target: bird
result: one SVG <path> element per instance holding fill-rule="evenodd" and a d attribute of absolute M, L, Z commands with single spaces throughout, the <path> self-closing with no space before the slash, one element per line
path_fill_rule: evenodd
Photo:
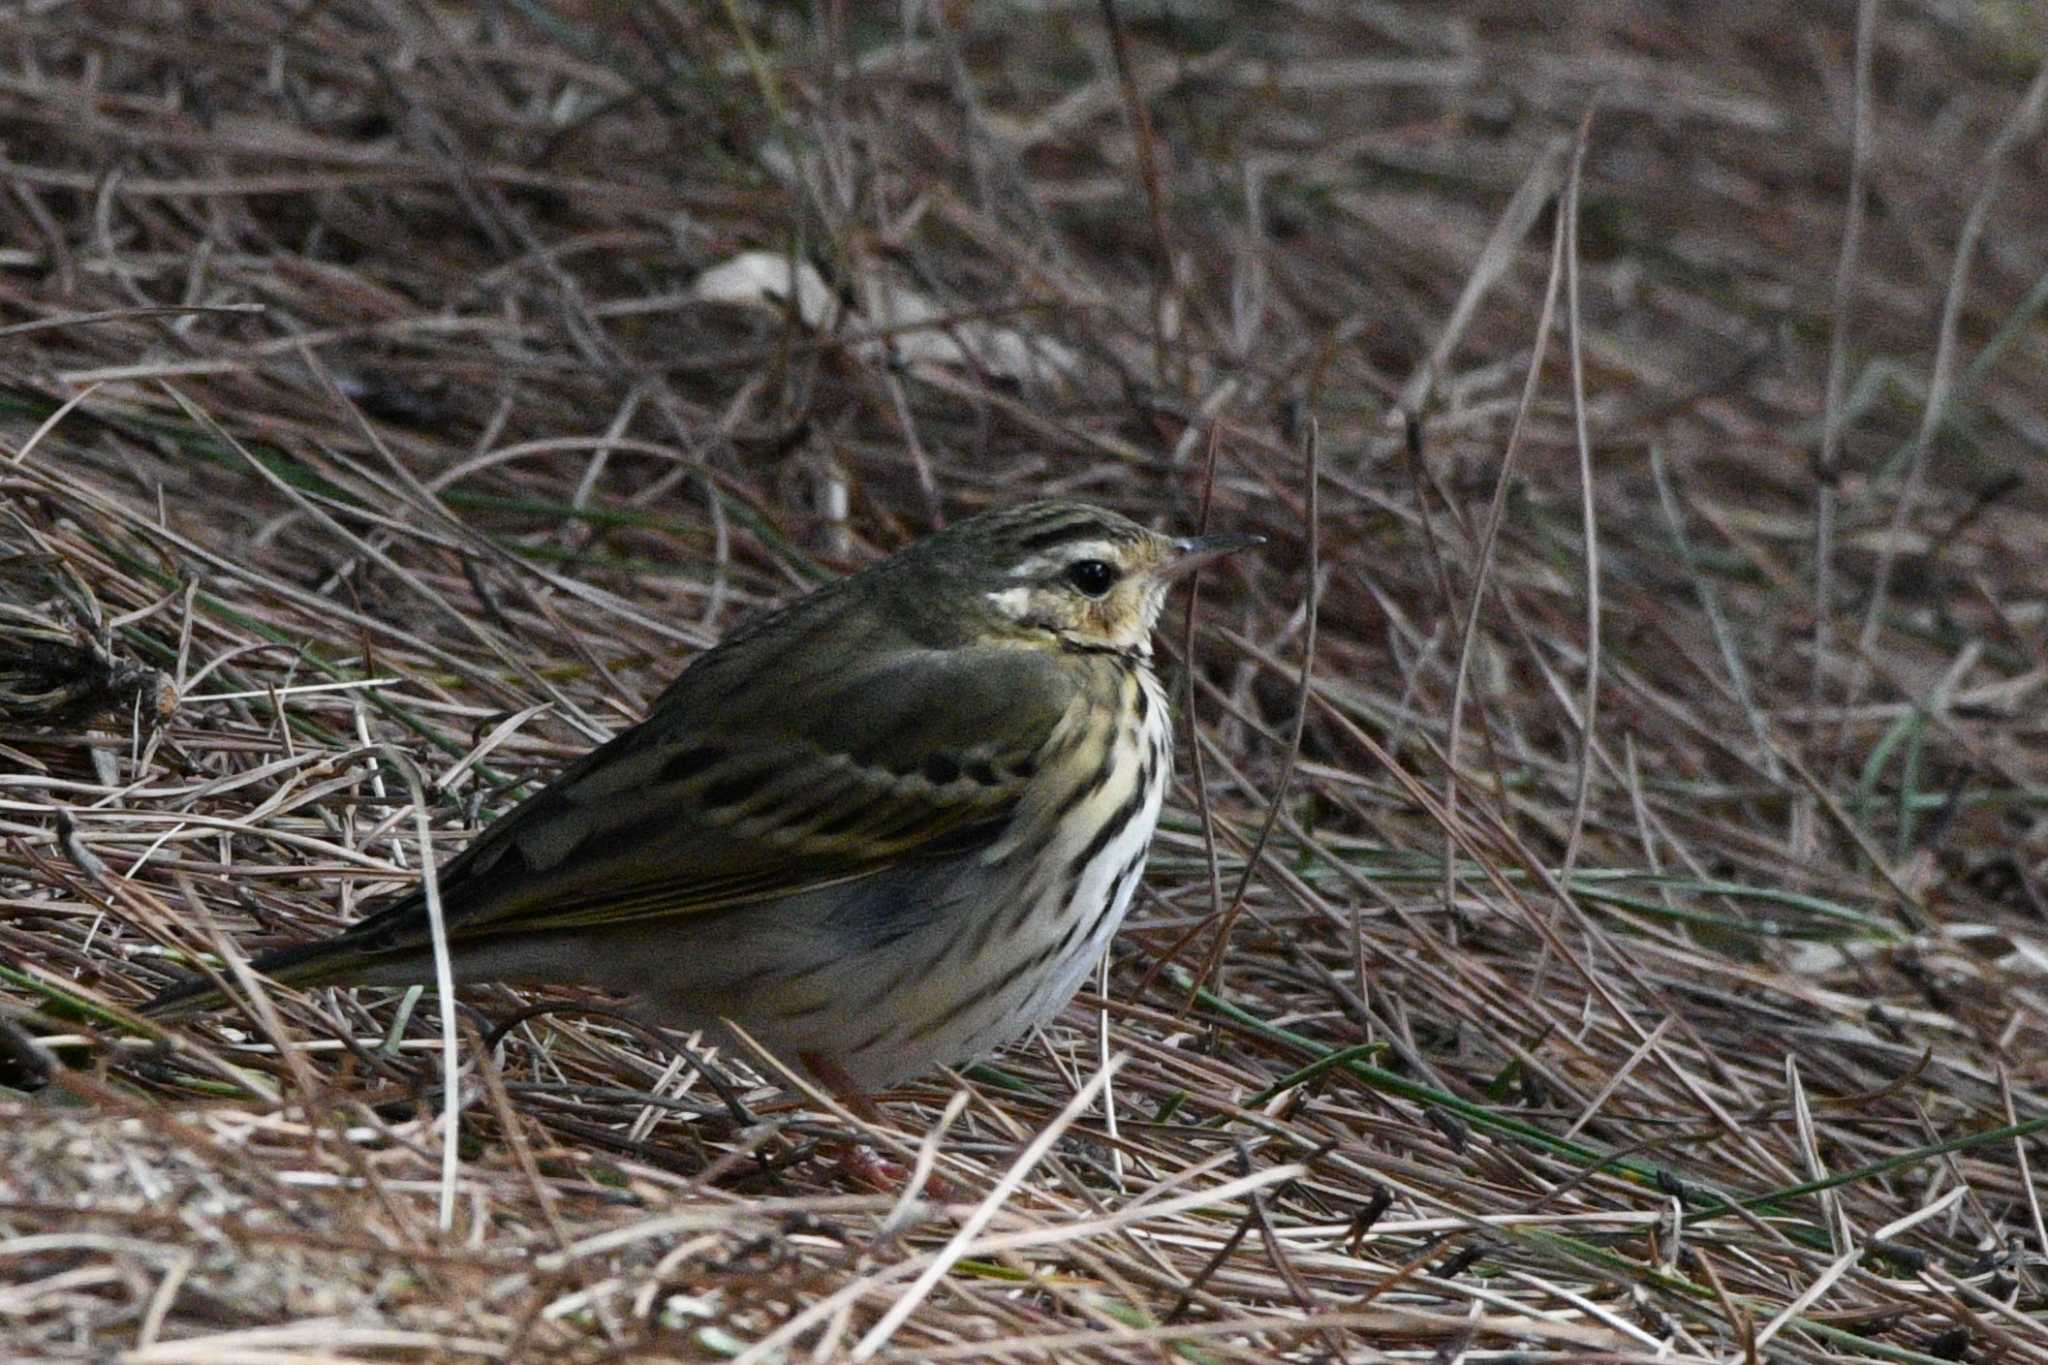
<path fill-rule="evenodd" d="M 981 512 L 741 626 L 689 662 L 644 715 L 485 828 L 437 877 L 447 948 L 457 983 L 577 984 L 623 995 L 644 1021 L 733 1046 L 731 1025 L 843 1097 L 861 1099 L 939 1068 L 983 1058 L 1055 1017 L 1106 951 L 1134 897 L 1170 782 L 1173 748 L 1167 696 L 1154 666 L 1151 636 L 1174 581 L 1264 538 L 1240 533 L 1170 537 L 1096 505 L 1057 498 Z M 285 985 L 413 985 L 435 980 L 425 892 L 414 888 L 332 937 L 259 955 L 252 968 Z M 203 975 L 175 983 L 143 1008 L 157 1017 L 227 1005 L 223 988 Z"/>

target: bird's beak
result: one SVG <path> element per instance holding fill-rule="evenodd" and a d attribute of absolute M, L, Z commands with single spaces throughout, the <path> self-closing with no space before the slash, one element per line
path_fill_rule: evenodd
<path fill-rule="evenodd" d="M 1254 534 L 1220 534 L 1180 538 L 1173 542 L 1174 557 L 1161 566 L 1160 573 L 1165 578 L 1177 578 L 1233 553 L 1263 545 L 1267 538 Z"/>

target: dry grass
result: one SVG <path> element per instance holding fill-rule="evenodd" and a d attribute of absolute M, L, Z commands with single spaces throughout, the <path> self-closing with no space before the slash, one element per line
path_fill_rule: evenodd
<path fill-rule="evenodd" d="M 2044 587 L 2048 212 L 2039 12 L 2021 0 L 1872 4 L 1866 45 L 1849 3 L 1657 3 L 1293 5 L 1099 5 L 717 6 L 156 3 L 16 6 L 7 13 L 0 363 L 0 1075 L 0 1354 L 13 1361 L 618 1360 L 2048 1359 L 2040 1169 L 2048 1160 L 2048 764 Z M 470 994 L 451 1106 L 438 1007 L 385 992 L 272 995 L 270 1011 L 147 1028 L 128 1013 L 190 955 L 326 933 L 437 853 L 648 700 L 688 656 L 749 612 L 975 508 L 1056 489 L 1165 524 L 1263 531 L 1269 550 L 1205 583 L 1196 621 L 1182 784 L 1103 998 L 992 1068 L 895 1092 L 876 1142 L 938 1166 L 958 1197 L 949 1208 L 857 1192 L 816 1150 L 858 1122 L 722 1059 L 738 1088 L 726 1098 L 658 1041 L 572 1008 L 480 1038 L 522 1002 L 501 988 Z M 752 249 L 816 264 L 832 298 L 809 315 L 696 298 L 698 273 Z"/>

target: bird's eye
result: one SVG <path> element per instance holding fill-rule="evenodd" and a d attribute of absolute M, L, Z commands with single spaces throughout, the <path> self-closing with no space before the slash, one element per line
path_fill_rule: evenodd
<path fill-rule="evenodd" d="M 1092 598 L 1099 598 L 1108 592 L 1119 576 L 1115 567 L 1101 560 L 1088 559 L 1078 561 L 1068 567 L 1065 575 L 1068 581 L 1079 591 Z"/>

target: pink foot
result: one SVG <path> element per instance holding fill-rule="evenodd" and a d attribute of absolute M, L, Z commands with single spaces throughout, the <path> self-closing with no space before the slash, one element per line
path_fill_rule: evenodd
<path fill-rule="evenodd" d="M 862 1142 L 840 1148 L 836 1164 L 839 1171 L 855 1183 L 880 1193 L 899 1194 L 909 1190 L 915 1171 L 911 1165 L 883 1156 L 872 1147 Z M 927 1198 L 941 1202 L 954 1202 L 959 1194 L 950 1182 L 934 1172 L 925 1178 L 921 1193 Z"/>

